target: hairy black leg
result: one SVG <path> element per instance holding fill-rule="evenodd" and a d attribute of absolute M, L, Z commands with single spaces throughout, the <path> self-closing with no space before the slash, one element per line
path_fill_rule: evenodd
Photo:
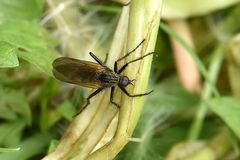
<path fill-rule="evenodd" d="M 115 87 L 112 87 L 111 90 L 110 98 L 110 102 L 116 106 L 116 107 L 120 108 L 120 105 L 113 101 L 113 98 Z"/>
<path fill-rule="evenodd" d="M 89 52 L 90 56 L 96 61 L 97 61 L 97 63 L 104 67 L 105 67 L 105 69 L 109 70 L 107 71 L 112 71 L 112 69 L 111 69 L 105 65 L 106 62 L 108 58 L 108 54 L 107 54 L 105 59 L 104 62 L 103 62 L 91 52 Z"/>
<path fill-rule="evenodd" d="M 115 60 L 114 67 L 114 72 L 117 73 L 118 73 L 118 66 L 116 61 Z"/>
<path fill-rule="evenodd" d="M 104 62 L 103 62 L 95 55 L 91 52 L 89 52 L 90 56 L 99 64 L 104 66 Z"/>
<path fill-rule="evenodd" d="M 121 67 L 117 72 L 119 74 L 125 70 L 128 65 L 132 63 L 140 60 L 156 52 L 151 52 L 143 56 L 128 62 Z"/>
<path fill-rule="evenodd" d="M 147 95 L 153 92 L 153 90 L 150 91 L 145 93 L 137 94 L 132 95 L 129 93 L 127 91 L 124 87 L 118 85 L 119 87 L 127 96 L 132 97 L 139 97 Z"/>
<path fill-rule="evenodd" d="M 135 51 L 136 51 L 136 49 L 142 45 L 145 40 L 144 38 L 133 50 L 129 52 L 124 56 L 118 59 L 117 62 L 122 60 L 126 58 L 128 56 Z"/>
<path fill-rule="evenodd" d="M 114 67 L 114 72 L 119 73 L 118 70 L 118 66 L 117 62 L 121 61 L 122 60 L 128 56 L 135 51 L 138 47 L 142 45 L 142 44 L 145 40 L 144 38 L 133 50 L 129 52 L 124 56 L 120 58 L 116 61 L 115 60 Z M 122 69 L 124 70 L 126 67 L 126 66 Z"/>
<path fill-rule="evenodd" d="M 87 102 L 75 116 L 76 116 L 82 112 L 90 103 L 90 99 L 96 95 L 104 89 L 105 88 L 100 88 L 96 90 L 87 97 Z"/>

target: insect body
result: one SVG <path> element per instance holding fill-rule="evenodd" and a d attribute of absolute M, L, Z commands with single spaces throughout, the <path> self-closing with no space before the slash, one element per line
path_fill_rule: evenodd
<path fill-rule="evenodd" d="M 53 73 L 55 77 L 62 81 L 86 87 L 95 89 L 99 88 L 103 88 L 110 87 L 115 84 L 117 83 L 119 76 L 107 68 L 96 63 L 85 61 L 75 59 L 66 57 L 61 57 L 57 59 L 53 62 L 54 69 L 53 67 Z"/>
<path fill-rule="evenodd" d="M 124 71 L 128 65 L 132 63 L 140 60 L 147 56 L 153 54 L 153 52 L 147 54 L 143 56 L 133 60 L 129 62 L 124 65 L 119 69 L 117 63 L 118 62 L 124 59 L 136 50 L 144 41 L 144 39 L 137 47 L 123 57 L 114 62 L 114 71 L 105 65 L 105 62 L 103 62 L 99 59 L 91 52 L 89 54 L 97 63 L 86 61 L 65 57 L 61 57 L 54 60 L 53 65 L 53 73 L 56 78 L 62 81 L 90 88 L 97 89 L 93 93 L 88 96 L 87 101 L 85 105 L 82 110 L 88 105 L 90 104 L 90 99 L 106 88 L 111 88 L 110 102 L 114 104 L 115 106 L 120 107 L 120 105 L 113 101 L 113 96 L 116 85 L 129 97 L 137 97 L 147 95 L 151 93 L 152 91 L 145 93 L 131 95 L 133 94 L 128 93 L 125 87 L 133 83 L 131 82 L 135 80 L 131 80 L 126 76 L 119 75 Z"/>

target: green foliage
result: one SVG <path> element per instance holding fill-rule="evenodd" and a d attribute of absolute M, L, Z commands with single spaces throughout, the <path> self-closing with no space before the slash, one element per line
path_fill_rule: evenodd
<path fill-rule="evenodd" d="M 151 159 L 163 159 L 171 147 L 173 145 L 181 140 L 186 138 L 187 131 L 189 122 L 191 117 L 191 113 L 195 110 L 199 102 L 198 98 L 184 90 L 179 83 L 175 78 L 169 78 L 159 84 L 155 85 L 154 90 L 151 96 L 147 97 L 145 107 L 143 113 L 136 129 L 133 136 L 134 138 L 138 138 L 140 140 L 138 142 L 130 141 L 126 148 L 120 154 L 117 159 L 136 159 L 140 160 Z M 165 120 L 169 119 L 169 121 Z"/>
<path fill-rule="evenodd" d="M 6 42 L 2 41 L 0 43 L 0 53 L 3 53 L 1 54 L 0 55 L 0 66 L 4 68 L 7 67 L 17 67 L 19 64 L 18 59 L 15 53 L 16 53 L 16 48 L 12 45 Z"/>
<path fill-rule="evenodd" d="M 18 145 L 20 148 L 20 150 L 16 152 L 12 153 L 10 152 L 2 154 L 0 154 L 0 159 L 9 160 L 20 160 L 29 159 L 33 156 L 38 155 L 44 152 L 45 152 L 45 148 L 49 143 L 49 142 L 52 138 L 53 137 L 49 134 L 38 133 L 34 135 L 30 137 L 29 137 L 23 141 Z"/>
<path fill-rule="evenodd" d="M 35 20 L 37 19 L 41 16 L 42 12 L 44 0 L 22 0 L 21 1 L 17 0 L 10 0 L 12 1 L 6 0 L 1 0 L 0 3 L 0 19 L 8 19 L 13 20 L 11 19 L 22 20 Z"/>
<path fill-rule="evenodd" d="M 40 95 L 39 99 L 40 98 L 41 111 L 40 118 L 40 126 L 43 131 L 45 131 L 52 125 L 51 121 L 52 122 L 51 118 L 55 119 L 55 117 L 51 116 L 50 115 L 51 109 L 47 106 L 49 106 L 49 101 L 52 97 L 55 92 L 56 94 L 57 87 L 58 87 L 55 80 L 54 82 L 54 79 L 50 78 L 52 79 L 50 79 L 44 83 L 41 89 Z"/>
<path fill-rule="evenodd" d="M 73 117 L 77 112 L 75 111 L 71 102 L 69 101 L 65 101 L 58 107 L 58 111 L 60 114 L 62 116 L 68 120 L 71 121 Z"/>
<path fill-rule="evenodd" d="M 31 0 L 17 1 L 19 0 L 9 1 L 5 0 L 0 2 L 0 11 L 0 47 L 1 45 L 0 54 L 0 67 L 13 67 L 18 66 L 18 62 L 17 57 L 21 58 L 31 63 L 46 73 L 51 75 L 51 63 L 56 56 L 56 54 L 51 48 L 55 45 L 54 41 L 50 38 L 45 30 L 36 21 L 41 14 L 42 9 L 43 5 L 43 1 L 37 0 Z"/>
<path fill-rule="evenodd" d="M 0 87 L 0 95 L 1 99 L 0 104 L 0 119 L 1 117 L 0 130 L 1 134 L 0 139 L 0 147 L 15 147 L 13 148 L 1 148 L 0 151 L 5 153 L 0 154 L 0 159 L 28 159 L 39 154 L 44 152 L 46 146 L 47 146 L 53 135 L 43 134 L 36 130 L 29 129 L 30 127 L 37 128 L 36 123 L 39 113 L 33 116 L 33 109 L 36 103 L 33 94 L 37 91 L 36 87 L 41 87 L 41 77 L 43 74 L 33 69 L 32 65 L 41 70 L 44 74 L 51 75 L 51 63 L 57 55 L 53 49 L 56 44 L 55 40 L 49 35 L 43 27 L 39 25 L 38 20 L 42 14 L 42 10 L 44 6 L 44 1 L 40 0 L 14 0 L 10 1 L 6 0 L 1 0 L 0 3 L 0 75 L 1 82 Z M 7 68 L 14 68 L 12 69 L 5 69 Z M 28 65 L 25 61 L 29 62 Z"/>
<path fill-rule="evenodd" d="M 239 98 L 227 97 L 220 97 L 222 98 L 217 98 L 211 99 L 206 102 L 209 106 L 212 111 L 219 115 L 222 120 L 231 128 L 238 138 L 240 138 L 240 127 L 239 129 L 240 123 L 240 110 L 239 103 L 240 105 L 240 100 Z"/>
<path fill-rule="evenodd" d="M 0 106 L 1 106 L 0 111 L 0 116 L 2 119 L 9 120 L 16 120 L 17 116 L 18 115 L 22 116 L 25 120 L 25 121 L 29 126 L 31 123 L 31 116 L 30 107 L 27 101 L 23 95 L 19 92 L 10 88 L 7 88 L 0 86 L 0 95 L 1 99 Z"/>
<path fill-rule="evenodd" d="M 51 141 L 48 149 L 48 153 L 51 153 L 53 150 L 54 152 L 54 150 L 57 146 L 59 143 L 59 141 L 54 139 L 52 140 Z"/>
<path fill-rule="evenodd" d="M 0 148 L 0 153 L 5 152 L 15 152 L 20 150 L 20 148 Z"/>
<path fill-rule="evenodd" d="M 2 48 L 0 51 L 2 51 L 0 54 L 3 59 L 0 61 L 4 62 L 4 59 L 8 59 L 8 64 L 11 68 L 18 65 L 17 57 L 21 58 L 31 63 L 46 73 L 51 75 L 51 63 L 56 57 L 56 55 L 50 47 L 51 42 L 43 28 L 39 26 L 36 22 L 26 21 L 21 21 L 15 20 L 13 21 L 3 21 L 0 24 L 0 41 L 1 46 L 4 46 L 4 51 Z M 4 54 L 7 57 L 3 57 Z M 13 60 L 11 62 L 9 60 Z M 0 66 L 3 67 L 5 66 Z"/>

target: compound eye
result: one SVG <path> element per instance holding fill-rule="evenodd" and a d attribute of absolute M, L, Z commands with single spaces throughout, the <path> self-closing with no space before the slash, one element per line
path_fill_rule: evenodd
<path fill-rule="evenodd" d="M 129 83 L 130 82 L 128 77 L 124 76 L 123 78 L 122 76 L 121 85 L 123 86 L 127 86 Z"/>

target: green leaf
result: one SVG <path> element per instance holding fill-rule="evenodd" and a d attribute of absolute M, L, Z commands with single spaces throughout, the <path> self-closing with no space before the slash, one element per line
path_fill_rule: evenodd
<path fill-rule="evenodd" d="M 146 106 L 153 106 L 159 108 L 157 109 L 163 108 L 165 111 L 175 113 L 179 113 L 183 112 L 186 113 L 186 111 L 193 109 L 197 105 L 199 100 L 198 100 L 197 96 L 195 96 L 186 91 L 181 85 L 175 78 L 170 78 L 166 80 L 157 85 L 154 86 L 154 91 L 151 95 L 147 97 L 146 104 Z"/>
<path fill-rule="evenodd" d="M 52 78 L 49 78 L 43 85 L 41 89 L 40 98 L 41 109 L 40 118 L 40 127 L 42 131 L 47 131 L 47 129 L 55 123 L 59 117 L 58 117 L 55 115 L 50 115 L 56 112 L 49 107 L 49 103 L 50 99 L 51 99 L 58 89 L 58 84 L 56 80 Z"/>
<path fill-rule="evenodd" d="M 0 3 L 0 19 L 8 19 L 29 20 L 33 20 L 39 18 L 42 12 L 44 1 L 42 0 L 1 0 Z"/>
<path fill-rule="evenodd" d="M 0 67 L 13 67 L 18 66 L 17 56 L 31 63 L 47 74 L 52 75 L 51 69 L 52 69 L 51 63 L 56 57 L 56 53 L 50 48 L 53 48 L 55 44 L 43 28 L 38 24 L 36 20 L 40 18 L 44 4 L 44 0 L 10 0 L 0 0 L 0 43 L 2 40 L 3 45 L 0 45 Z"/>
<path fill-rule="evenodd" d="M 12 45 L 8 43 L 1 41 L 0 42 L 0 67 L 15 67 L 19 65 L 18 59 L 15 52 L 16 52 L 16 47 L 15 47 Z"/>
<path fill-rule="evenodd" d="M 52 135 L 48 134 L 43 134 L 39 133 L 32 136 L 25 140 L 19 145 L 20 149 L 18 152 L 10 153 L 4 153 L 0 154 L 0 159 L 3 160 L 20 160 L 31 159 L 32 156 L 35 156 L 44 152 L 45 152 L 45 150 L 52 137 Z"/>
<path fill-rule="evenodd" d="M 39 68 L 41 70 L 49 75 L 52 75 L 52 61 L 56 58 L 56 54 L 52 48 L 54 47 L 55 43 L 49 36 L 43 28 L 36 23 L 35 22 L 19 21 L 15 20 L 17 21 L 6 21 L 0 22 L 0 41 L 3 41 L 8 44 L 16 48 L 15 52 L 14 53 L 19 57 L 25 60 Z M 8 53 L 4 53 L 5 55 Z"/>
<path fill-rule="evenodd" d="M 222 120 L 229 126 L 238 137 L 239 139 L 240 137 L 240 99 L 228 97 L 223 97 L 221 98 L 215 98 L 207 101 L 206 103 L 209 105 L 210 109 L 218 115 L 219 115 Z"/>
<path fill-rule="evenodd" d="M 24 128 L 26 125 L 26 123 L 24 119 L 18 119 L 17 121 L 2 123 L 0 126 L 0 134 L 1 132 L 0 141 L 1 145 L 8 146 L 13 146 L 19 144 L 22 134 L 22 132 Z"/>
<path fill-rule="evenodd" d="M 222 1 L 216 0 L 210 0 L 212 1 L 206 0 L 185 0 L 184 2 L 180 1 L 172 0 L 166 0 L 164 4 L 164 9 L 162 13 L 163 18 L 166 19 L 188 18 L 189 17 L 206 15 L 214 11 L 226 8 L 232 5 L 239 3 L 239 0 L 220 0 Z"/>
<path fill-rule="evenodd" d="M 14 120 L 17 119 L 17 114 L 21 115 L 25 120 L 26 123 L 30 125 L 31 123 L 31 112 L 30 107 L 27 101 L 23 95 L 18 91 L 14 90 L 10 88 L 2 87 L 0 84 L 0 95 L 1 99 L 0 104 L 0 117 L 4 119 L 10 120 Z"/>
<path fill-rule="evenodd" d="M 54 139 L 52 140 L 51 141 L 48 149 L 48 153 L 53 152 L 57 147 L 59 143 L 59 140 Z"/>
<path fill-rule="evenodd" d="M 76 112 L 74 109 L 73 105 L 67 100 L 63 102 L 58 108 L 58 112 L 65 118 L 70 121 L 71 121 L 73 117 Z"/>
<path fill-rule="evenodd" d="M 0 152 L 15 152 L 20 150 L 20 148 L 0 148 Z"/>

